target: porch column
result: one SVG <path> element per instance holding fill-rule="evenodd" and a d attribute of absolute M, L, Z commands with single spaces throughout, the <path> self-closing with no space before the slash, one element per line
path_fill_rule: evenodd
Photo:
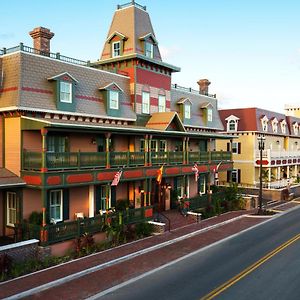
<path fill-rule="evenodd" d="M 144 138 L 144 165 L 147 166 L 148 166 L 149 149 L 149 139 L 148 135 L 145 135 Z"/>
<path fill-rule="evenodd" d="M 271 175 L 272 169 L 270 168 L 268 168 L 268 181 L 271 182 L 271 177 L 272 173 Z"/>
<path fill-rule="evenodd" d="M 186 137 L 186 143 L 185 141 L 186 151 L 186 162 L 184 163 L 188 164 L 189 162 L 189 137 Z"/>
<path fill-rule="evenodd" d="M 147 199 L 148 197 L 147 201 L 147 205 L 151 205 L 151 194 L 152 186 L 152 182 L 151 178 L 146 181 L 148 181 L 147 186 Z"/>
<path fill-rule="evenodd" d="M 298 178 L 297 177 L 298 173 L 298 167 L 299 166 L 295 165 L 294 170 L 294 177 Z"/>
<path fill-rule="evenodd" d="M 111 133 L 106 133 L 105 136 L 105 144 L 106 160 L 106 168 L 110 168 L 110 150 L 109 152 L 110 148 L 109 150 L 110 143 Z"/>
<path fill-rule="evenodd" d="M 186 164 L 187 159 L 186 159 L 188 155 L 187 151 L 186 142 L 186 138 L 185 136 L 182 140 L 183 157 L 183 164 Z"/>
<path fill-rule="evenodd" d="M 106 200 L 105 207 L 106 211 L 108 209 L 110 205 L 109 206 L 110 198 L 110 184 L 107 184 L 106 187 L 105 191 L 106 193 Z"/>
<path fill-rule="evenodd" d="M 48 130 L 44 128 L 41 129 L 42 141 L 42 153 L 41 172 L 43 173 L 48 171 L 47 168 L 47 156 L 46 158 L 47 152 L 47 136 Z"/>
<path fill-rule="evenodd" d="M 152 156 L 151 147 L 152 135 L 149 135 L 148 138 L 148 162 L 149 166 L 152 166 L 152 159 L 151 154 Z"/>
<path fill-rule="evenodd" d="M 277 180 L 280 180 L 281 174 L 281 168 L 279 167 L 277 167 Z"/>
<path fill-rule="evenodd" d="M 287 175 L 287 179 L 291 178 L 290 177 L 289 170 L 289 166 L 286 167 L 287 171 L 286 173 Z"/>
<path fill-rule="evenodd" d="M 94 185 L 90 185 L 89 188 L 89 218 L 94 217 L 95 207 L 95 200 Z"/>

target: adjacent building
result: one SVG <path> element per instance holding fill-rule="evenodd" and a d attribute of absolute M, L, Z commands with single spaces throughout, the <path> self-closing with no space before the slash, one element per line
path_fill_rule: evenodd
<path fill-rule="evenodd" d="M 79 215 L 91 218 L 103 211 L 116 206 L 119 200 L 128 200 L 132 208 L 156 205 L 162 210 L 169 210 L 179 197 L 185 194 L 190 197 L 207 192 L 207 185 L 212 177 L 212 172 L 221 161 L 219 173 L 233 169 L 230 150 L 215 151 L 218 138 L 227 140 L 233 137 L 218 133 L 224 129 L 218 111 L 218 103 L 215 95 L 210 95 L 208 89 L 210 82 L 206 79 L 198 81 L 199 91 L 172 84 L 172 73 L 181 69 L 162 61 L 157 40 L 146 8 L 133 1 L 116 9 L 100 59 L 96 62 L 87 62 L 50 52 L 50 41 L 54 34 L 48 29 L 39 27 L 30 32 L 33 42 L 33 48 L 21 44 L 13 48 L 0 50 L 0 161 L 1 173 L 0 214 L 0 237 L 14 233 L 14 225 L 29 217 L 33 211 L 43 212 L 43 224 L 72 221 Z M 196 183 L 192 168 L 196 163 L 199 173 L 199 179 Z M 158 170 L 162 170 L 162 182 L 157 183 Z M 110 185 L 117 175 L 121 178 L 117 185 Z"/>

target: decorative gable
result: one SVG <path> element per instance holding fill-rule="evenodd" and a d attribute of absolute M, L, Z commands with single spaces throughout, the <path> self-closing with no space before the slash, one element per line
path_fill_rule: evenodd
<path fill-rule="evenodd" d="M 67 111 L 72 111 L 72 112 L 76 110 L 75 95 L 75 87 L 78 83 L 78 80 L 69 73 L 65 72 L 48 78 L 49 81 L 53 81 L 56 82 L 55 89 L 56 101 L 56 105 L 58 110 Z"/>
<path fill-rule="evenodd" d="M 121 108 L 120 104 L 123 97 L 124 92 L 122 88 L 114 82 L 112 82 L 98 89 L 102 92 L 105 104 L 107 115 L 115 117 L 120 117 L 122 114 Z"/>
<path fill-rule="evenodd" d="M 158 45 L 158 43 L 155 37 L 152 33 L 149 33 L 145 35 L 138 38 L 142 41 L 151 41 L 153 45 Z"/>
<path fill-rule="evenodd" d="M 124 49 L 124 41 L 128 40 L 127 39 L 127 37 L 121 33 L 117 31 L 115 31 L 107 38 L 106 43 L 111 45 L 110 48 L 110 57 L 118 57 L 123 55 Z"/>
<path fill-rule="evenodd" d="M 238 123 L 240 119 L 237 117 L 233 115 L 228 116 L 225 120 L 227 124 L 227 131 L 237 131 L 238 129 Z"/>
<path fill-rule="evenodd" d="M 150 128 L 159 130 L 164 131 L 179 131 L 184 132 L 186 131 L 177 113 L 175 112 L 163 112 L 161 113 L 154 113 L 149 120 L 146 125 L 146 128 Z"/>

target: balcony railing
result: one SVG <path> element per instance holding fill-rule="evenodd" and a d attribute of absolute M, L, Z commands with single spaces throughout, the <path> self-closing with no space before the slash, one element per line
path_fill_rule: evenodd
<path fill-rule="evenodd" d="M 284 150 L 280 151 L 276 151 L 269 149 L 265 149 L 267 150 L 263 150 L 262 156 L 262 160 L 265 160 L 269 163 L 264 163 L 264 165 L 286 165 L 286 164 L 290 165 L 296 163 L 292 160 L 299 159 L 300 159 L 300 155 L 299 151 L 286 151 Z M 256 160 L 260 160 L 260 154 L 257 150 L 255 156 Z"/>
<path fill-rule="evenodd" d="M 210 97 L 216 98 L 216 94 L 212 94 L 206 93 L 201 92 L 201 91 L 190 88 L 183 87 L 178 85 L 179 84 L 173 84 L 170 86 L 174 89 L 176 89 L 180 91 L 187 92 L 200 95 L 198 94 L 204 95 Z"/>
<path fill-rule="evenodd" d="M 108 221 L 111 224 L 127 224 L 138 223 L 148 221 L 152 219 L 153 212 L 152 211 L 153 207 L 151 206 L 144 207 L 133 209 L 128 209 L 125 211 L 111 213 L 102 215 L 98 215 L 94 217 L 82 219 L 74 221 L 69 221 L 51 225 L 47 225 L 44 227 L 37 225 L 30 224 L 26 223 L 18 225 L 22 227 L 22 240 L 30 239 L 34 238 L 39 239 L 42 231 L 47 231 L 47 240 L 43 242 L 44 245 L 53 244 L 59 242 L 76 238 L 81 236 L 86 233 L 93 234 L 98 232 L 102 232 L 104 229 L 103 225 L 107 224 Z"/>
<path fill-rule="evenodd" d="M 119 167 L 123 166 L 128 167 L 144 166 L 146 164 L 158 165 L 163 164 L 176 165 L 185 163 L 184 157 L 186 156 L 184 152 L 151 152 L 148 154 L 144 152 L 112 152 L 108 153 L 102 152 L 64 152 L 54 153 L 50 152 L 45 154 L 45 166 L 48 170 L 67 169 L 101 168 L 104 168 L 109 165 L 111 167 Z M 217 151 L 212 152 L 187 152 L 188 160 L 191 164 L 195 162 L 204 163 L 210 161 L 231 161 L 231 152 Z M 23 170 L 39 170 L 42 166 L 42 152 L 33 152 L 23 151 Z"/>

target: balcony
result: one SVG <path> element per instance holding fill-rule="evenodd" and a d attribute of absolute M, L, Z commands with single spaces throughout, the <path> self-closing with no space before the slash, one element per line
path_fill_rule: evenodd
<path fill-rule="evenodd" d="M 262 162 L 263 166 L 268 167 L 278 166 L 293 165 L 296 163 L 300 163 L 300 152 L 298 151 L 284 151 L 286 150 L 278 151 L 274 151 L 270 149 L 268 149 L 263 151 L 262 160 Z M 255 165 L 258 166 L 260 165 L 260 155 L 259 151 L 256 151 L 255 160 Z"/>
<path fill-rule="evenodd" d="M 193 152 L 191 151 L 187 153 L 183 152 L 151 152 L 147 153 L 143 152 L 111 152 L 107 153 L 103 152 L 71 152 L 51 153 L 49 152 L 45 154 L 45 162 L 44 167 L 49 170 L 74 169 L 84 169 L 105 168 L 109 166 L 113 168 L 124 166 L 125 167 L 135 167 L 147 165 L 159 165 L 163 164 L 172 165 L 181 165 L 185 163 L 185 157 L 187 158 L 187 162 L 191 164 L 195 162 L 200 163 L 205 163 L 211 161 L 231 161 L 231 152 L 220 151 L 208 152 Z M 42 161 L 43 157 L 42 152 L 33 152 L 23 151 L 23 170 L 40 170 L 42 167 Z"/>

